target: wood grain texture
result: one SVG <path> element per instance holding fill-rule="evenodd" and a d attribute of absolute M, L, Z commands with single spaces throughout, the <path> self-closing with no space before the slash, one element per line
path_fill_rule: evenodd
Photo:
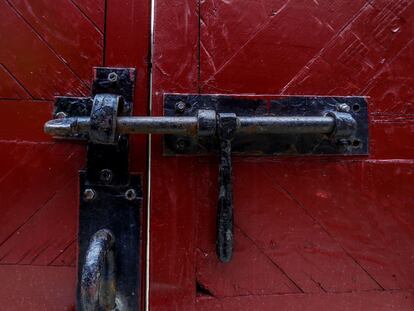
<path fill-rule="evenodd" d="M 103 57 L 103 35 L 71 1 L 12 1 L 0 0 L 0 40 L 2 48 L 0 52 L 0 112 L 2 119 L 0 130 L 0 276 L 4 282 L 0 286 L 0 309 L 15 310 L 75 310 L 76 259 L 77 201 L 78 196 L 77 171 L 84 166 L 85 157 L 84 146 L 65 143 L 54 143 L 51 138 L 43 133 L 43 123 L 51 117 L 53 95 L 88 95 L 93 66 L 101 65 Z M 103 20 L 103 3 L 96 2 L 89 9 L 100 11 Z"/>
<path fill-rule="evenodd" d="M 193 310 L 196 289 L 195 270 L 195 250 L 194 245 L 196 240 L 195 231 L 196 208 L 198 204 L 198 198 L 195 191 L 197 182 L 195 158 L 166 158 L 162 156 L 162 142 L 161 137 L 153 136 L 152 161 L 152 178 L 150 256 L 150 298 L 151 310 Z M 197 69 L 198 57 L 198 26 L 197 1 L 176 0 L 172 1 L 155 1 L 155 27 L 153 69 L 153 115 L 163 115 L 162 102 L 164 92 L 198 92 L 198 73 Z"/>
<path fill-rule="evenodd" d="M 181 24 L 175 25 L 177 15 L 163 9 L 165 2 L 158 2 L 155 49 L 159 49 L 154 64 L 154 76 L 162 82 L 154 85 L 154 111 L 161 114 L 160 94 L 167 91 L 191 93 L 198 88 L 201 93 L 254 94 L 370 95 L 370 157 L 260 158 L 234 158 L 235 253 L 232 262 L 226 265 L 219 263 L 215 254 L 215 236 L 217 189 L 217 158 L 158 158 L 161 153 L 159 141 L 155 141 L 155 157 L 153 169 L 152 270 L 152 290 L 155 310 L 168 310 L 161 302 L 174 299 L 171 305 L 179 310 L 296 310 L 409 310 L 414 304 L 411 294 L 413 271 L 414 233 L 412 223 L 414 201 L 410 197 L 413 180 L 414 150 L 411 143 L 414 131 L 412 106 L 414 82 L 412 78 L 413 50 L 411 21 L 414 17 L 414 1 L 290 1 L 200 1 L 198 42 L 191 34 L 177 36 L 177 27 L 191 28 L 192 19 L 181 18 Z M 199 61 L 189 69 L 188 64 L 196 43 L 199 47 Z M 179 60 L 174 66 L 169 63 L 174 55 Z M 189 7 L 183 4 L 175 9 L 181 12 Z M 195 298 L 190 296 L 193 285 L 197 288 Z M 198 86 L 193 73 L 198 68 Z M 177 55 L 170 51 L 172 46 L 177 47 Z M 188 47 L 185 54 L 181 49 L 185 43 Z M 178 75 L 186 69 L 187 77 Z"/>
<path fill-rule="evenodd" d="M 74 267 L 54 267 L 10 265 L 6 266 L 0 264 L 0 276 L 2 280 L 8 286 L 2 286 L 0 293 L 0 301 L 2 301 L 2 309 L 10 311 L 35 310 L 60 311 L 75 311 L 75 286 L 76 282 L 75 277 L 76 273 Z"/>

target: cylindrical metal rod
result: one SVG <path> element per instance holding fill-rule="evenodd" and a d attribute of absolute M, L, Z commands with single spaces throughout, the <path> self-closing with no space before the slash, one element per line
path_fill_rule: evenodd
<path fill-rule="evenodd" d="M 159 117 L 156 116 L 152 117 L 117 117 L 117 132 L 124 134 L 137 134 L 141 133 L 162 134 L 169 134 L 184 135 L 195 136 L 197 133 L 197 117 L 180 116 L 176 117 Z"/>
<path fill-rule="evenodd" d="M 335 119 L 330 116 L 310 116 L 306 117 L 300 116 L 291 116 L 287 117 L 281 116 L 255 116 L 251 117 L 237 116 L 238 124 L 237 133 L 262 134 L 291 134 L 318 133 L 327 134 L 333 132 L 335 128 Z M 195 116 L 184 116 L 170 117 L 166 116 L 140 117 L 117 117 L 117 121 L 116 129 L 118 133 L 125 134 L 170 134 L 190 136 L 196 136 L 198 128 L 198 118 Z M 90 117 L 68 117 L 70 118 L 56 119 L 49 121 L 45 124 L 45 132 L 52 135 L 61 136 L 66 136 L 81 133 L 87 133 L 90 128 Z"/>
<path fill-rule="evenodd" d="M 335 126 L 335 122 L 334 118 L 329 116 L 321 117 L 310 116 L 310 117 L 297 116 L 283 117 L 274 116 L 252 117 L 242 117 L 238 117 L 239 123 L 238 133 L 267 134 L 286 134 L 323 133 L 325 134 L 333 132 Z"/>

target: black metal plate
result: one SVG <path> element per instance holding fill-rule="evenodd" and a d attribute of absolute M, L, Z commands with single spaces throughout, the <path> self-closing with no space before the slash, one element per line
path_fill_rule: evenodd
<path fill-rule="evenodd" d="M 362 155 L 368 154 L 368 114 L 366 97 L 332 97 L 310 96 L 265 96 L 253 95 L 249 96 L 215 95 L 173 94 L 164 94 L 164 116 L 195 116 L 199 109 L 212 109 L 218 112 L 232 112 L 242 116 L 261 116 L 265 115 L 286 116 L 322 116 L 331 111 L 337 111 L 338 104 L 347 103 L 351 108 L 351 113 L 357 122 L 358 129 L 355 137 L 345 140 L 337 140 L 327 135 L 304 134 L 298 135 L 236 135 L 232 143 L 232 149 L 235 154 L 244 155 Z M 206 154 L 218 151 L 218 143 L 216 138 L 204 138 L 182 137 L 171 135 L 164 135 L 164 154 L 169 155 Z M 186 109 L 182 112 L 176 111 L 175 104 L 181 101 L 186 104 Z"/>
<path fill-rule="evenodd" d="M 134 94 L 135 72 L 135 68 L 124 68 L 102 67 L 94 67 L 94 80 L 92 86 L 92 96 L 93 96 L 99 93 L 107 93 L 121 95 L 123 96 L 125 103 L 122 111 L 120 111 L 118 115 L 122 115 L 124 116 L 131 115 L 133 106 L 132 103 Z M 108 76 L 114 72 L 118 77 L 116 81 L 109 81 Z"/>
<path fill-rule="evenodd" d="M 92 85 L 91 97 L 79 97 L 59 96 L 55 97 L 53 116 L 53 118 L 58 117 L 58 112 L 63 112 L 68 117 L 79 117 L 90 116 L 93 103 L 93 97 L 99 93 L 108 93 L 122 95 L 124 99 L 124 103 L 121 110 L 117 115 L 128 116 L 132 114 L 135 77 L 135 69 L 133 68 L 94 67 L 93 69 L 94 79 Z M 64 137 L 59 136 L 58 138 L 87 140 L 89 135 L 77 134 Z M 108 74 L 115 73 L 118 77 L 116 81 L 108 81 Z"/>
<path fill-rule="evenodd" d="M 86 252 L 91 238 L 94 233 L 101 229 L 109 229 L 114 233 L 115 239 L 116 264 L 117 274 L 117 292 L 120 296 L 122 301 L 129 307 L 124 310 L 139 310 L 141 289 L 140 288 L 141 280 L 140 271 L 141 230 L 142 208 L 142 195 L 141 176 L 137 175 L 130 176 L 130 184 L 114 186 L 110 185 L 96 185 L 92 186 L 86 183 L 86 172 L 80 172 L 80 195 L 79 226 L 78 241 L 79 245 L 78 268 L 78 280 L 80 280 Z M 85 200 L 82 195 L 87 188 L 93 189 L 96 193 L 96 199 L 89 201 Z M 135 200 L 130 201 L 125 198 L 125 192 L 129 189 L 134 189 L 137 195 Z M 78 310 L 82 310 L 80 304 L 80 300 L 78 297 Z M 80 293 L 79 281 L 77 292 L 79 297 Z"/>

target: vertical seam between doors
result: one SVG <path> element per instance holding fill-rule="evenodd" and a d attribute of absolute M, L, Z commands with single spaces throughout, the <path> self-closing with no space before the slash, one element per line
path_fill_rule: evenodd
<path fill-rule="evenodd" d="M 152 163 L 151 159 L 152 153 L 152 139 L 151 134 L 148 135 L 147 158 L 147 185 L 146 224 L 146 254 L 145 277 L 145 296 L 144 298 L 145 302 L 144 306 L 145 311 L 150 311 L 150 245 L 151 223 L 151 167 Z M 152 115 L 153 91 L 153 66 L 154 44 L 155 13 L 155 0 L 150 0 L 150 28 L 149 61 L 149 97 L 148 107 L 149 115 Z"/>

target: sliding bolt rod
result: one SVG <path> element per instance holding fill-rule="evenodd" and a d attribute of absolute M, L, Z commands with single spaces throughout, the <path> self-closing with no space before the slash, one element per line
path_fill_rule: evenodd
<path fill-rule="evenodd" d="M 277 116 L 243 117 L 239 116 L 237 119 L 237 126 L 236 133 L 251 134 L 294 134 L 313 133 L 328 134 L 333 132 L 335 128 L 335 118 L 331 116 L 291 116 L 287 117 Z M 175 117 L 159 116 L 149 116 L 147 117 L 136 116 L 132 117 L 116 117 L 116 131 L 120 134 L 169 134 L 189 136 L 198 136 L 199 120 L 197 116 L 179 116 Z M 55 119 L 51 120 L 46 123 L 44 129 L 46 133 L 56 136 L 67 136 L 77 134 L 88 133 L 90 129 L 90 117 L 67 117 L 69 118 Z"/>

